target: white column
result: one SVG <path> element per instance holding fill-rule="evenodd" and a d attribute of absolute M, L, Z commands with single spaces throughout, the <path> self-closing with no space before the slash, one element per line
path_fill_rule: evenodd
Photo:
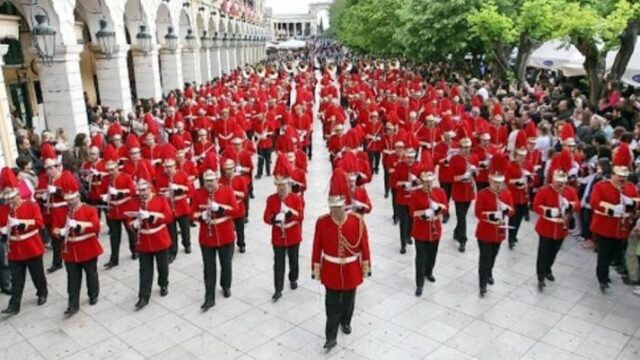
<path fill-rule="evenodd" d="M 101 105 L 108 106 L 113 109 L 122 109 L 128 114 L 132 109 L 131 93 L 127 60 L 127 56 L 129 45 L 119 45 L 118 52 L 113 54 L 109 59 L 100 52 L 94 53 L 95 57 L 99 91 L 100 93 Z"/>
<path fill-rule="evenodd" d="M 183 48 L 181 53 L 182 57 L 182 70 L 183 78 L 184 82 L 193 83 L 197 84 L 197 85 L 201 84 L 200 67 L 199 63 L 200 61 L 200 53 L 199 48 L 191 49 Z"/>
<path fill-rule="evenodd" d="M 240 38 L 236 40 L 236 53 L 237 65 L 238 67 L 242 67 L 246 64 L 246 59 L 244 55 L 245 41 L 243 38 Z"/>
<path fill-rule="evenodd" d="M 200 68 L 201 78 L 202 84 L 213 79 L 212 71 L 211 52 L 211 48 L 200 48 Z"/>
<path fill-rule="evenodd" d="M 62 127 L 72 139 L 79 133 L 89 133 L 82 81 L 79 63 L 79 53 L 84 49 L 82 45 L 58 46 L 52 62 L 49 66 L 42 66 L 40 77 L 46 125 L 51 131 Z"/>
<path fill-rule="evenodd" d="M 160 56 L 162 75 L 162 90 L 165 95 L 172 90 L 178 89 L 182 89 L 184 85 L 182 70 L 182 61 L 181 50 L 179 49 L 174 52 L 169 51 L 165 49 L 161 49 Z"/>
<path fill-rule="evenodd" d="M 231 72 L 236 69 L 238 65 L 237 60 L 237 52 L 236 54 L 237 40 L 233 37 L 228 43 L 228 47 L 227 51 L 229 60 L 229 72 Z"/>
<path fill-rule="evenodd" d="M 3 73 L 0 69 L 0 139 L 1 144 L 0 149 L 0 166 L 14 166 L 18 155 L 13 126 L 11 119 L 10 111 Z M 10 45 L 0 44 L 0 68 L 4 65 L 4 56 L 7 52 Z"/>
<path fill-rule="evenodd" d="M 133 63 L 137 98 L 144 99 L 153 98 L 157 100 L 161 99 L 162 95 L 162 87 L 160 77 L 160 70 L 158 53 L 159 49 L 159 45 L 155 45 L 153 49 L 149 53 L 145 54 L 137 50 L 132 50 Z"/>
<path fill-rule="evenodd" d="M 222 72 L 221 61 L 221 40 L 214 38 L 212 41 L 211 56 L 211 60 L 213 72 L 212 77 L 221 77 Z"/>
<path fill-rule="evenodd" d="M 223 39 L 220 43 L 220 52 L 221 64 L 220 68 L 223 75 L 229 73 L 229 58 L 228 54 L 229 40 L 228 38 L 223 38 Z"/>

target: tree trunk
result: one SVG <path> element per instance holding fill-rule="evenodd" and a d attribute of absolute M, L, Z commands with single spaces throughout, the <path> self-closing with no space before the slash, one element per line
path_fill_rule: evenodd
<path fill-rule="evenodd" d="M 620 80 L 624 73 L 630 60 L 634 50 L 640 26 L 640 19 L 633 19 L 628 23 L 627 27 L 621 37 L 621 43 L 620 48 L 614 62 L 613 66 L 609 75 L 609 80 Z"/>
<path fill-rule="evenodd" d="M 472 58 L 471 63 L 472 61 L 472 67 L 474 75 L 478 78 L 482 78 L 483 76 L 481 69 L 482 61 L 481 55 L 477 54 L 473 53 L 475 54 L 472 54 Z"/>
<path fill-rule="evenodd" d="M 519 87 L 523 87 L 526 82 L 526 70 L 528 59 L 531 54 L 535 49 L 534 44 L 532 40 L 527 34 L 523 33 L 520 37 L 518 46 L 518 50 L 515 67 L 515 72 Z"/>
<path fill-rule="evenodd" d="M 496 74 L 496 78 L 506 80 L 511 72 L 509 59 L 511 47 L 504 47 L 497 45 L 492 46 L 492 50 L 495 66 Z"/>
<path fill-rule="evenodd" d="M 583 66 L 586 72 L 586 76 L 589 83 L 589 100 L 591 105 L 597 107 L 599 101 L 602 95 L 603 90 L 605 65 L 605 57 L 606 53 L 599 51 L 594 41 L 590 39 L 583 42 L 576 44 L 576 46 L 581 53 L 585 56 L 585 60 Z"/>

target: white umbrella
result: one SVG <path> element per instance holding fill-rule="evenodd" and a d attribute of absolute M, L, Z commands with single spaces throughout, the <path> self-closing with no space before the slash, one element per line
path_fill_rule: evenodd
<path fill-rule="evenodd" d="M 562 40 L 556 39 L 544 43 L 533 52 L 528 59 L 527 65 L 533 67 L 551 70 L 562 70 L 566 76 L 579 76 L 585 74 L 583 67 L 584 57 L 574 45 L 567 44 Z"/>
<path fill-rule="evenodd" d="M 636 42 L 635 47 L 626 69 L 622 76 L 621 81 L 635 87 L 640 87 L 640 37 Z M 606 61 L 606 65 L 607 69 L 611 69 L 617 55 L 618 51 L 610 51 L 607 55 Z"/>

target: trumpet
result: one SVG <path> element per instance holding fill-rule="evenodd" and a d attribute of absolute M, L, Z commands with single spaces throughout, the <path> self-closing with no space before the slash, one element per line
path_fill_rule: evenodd
<path fill-rule="evenodd" d="M 375 67 L 376 69 L 383 70 L 385 69 L 385 61 L 381 59 L 377 59 L 374 61 Z"/>
<path fill-rule="evenodd" d="M 396 70 L 400 69 L 400 61 L 396 59 L 391 59 L 389 63 L 389 68 L 392 70 Z"/>
<path fill-rule="evenodd" d="M 371 61 L 369 60 L 363 60 L 363 70 L 369 72 L 367 71 L 371 70 Z"/>
<path fill-rule="evenodd" d="M 263 78 L 266 76 L 266 69 L 264 65 L 262 64 L 258 64 L 255 69 L 255 71 L 258 76 L 258 77 Z"/>
<path fill-rule="evenodd" d="M 252 66 L 248 65 L 243 68 L 242 73 L 243 77 L 246 79 L 250 78 L 251 75 L 255 73 L 255 69 Z"/>
<path fill-rule="evenodd" d="M 290 61 L 286 61 L 283 65 L 285 66 L 283 66 L 286 72 L 291 74 L 295 72 L 296 70 L 296 68 L 294 62 L 289 60 Z"/>
<path fill-rule="evenodd" d="M 344 61 L 343 59 L 342 66 L 343 70 L 347 72 L 351 71 L 351 70 L 353 67 L 353 65 L 351 61 L 347 59 L 345 59 Z"/>
<path fill-rule="evenodd" d="M 337 73 L 337 67 L 335 63 L 333 62 L 329 62 L 325 67 L 325 69 L 329 74 L 334 75 Z"/>
<path fill-rule="evenodd" d="M 297 66 L 298 73 L 299 72 L 303 73 L 305 72 L 309 69 L 309 65 L 304 61 L 300 61 Z"/>

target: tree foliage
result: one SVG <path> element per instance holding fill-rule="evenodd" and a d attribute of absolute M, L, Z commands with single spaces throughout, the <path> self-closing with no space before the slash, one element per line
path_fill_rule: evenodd
<path fill-rule="evenodd" d="M 343 11 L 338 15 L 337 34 L 338 38 L 346 45 L 355 49 L 378 55 L 393 55 L 398 54 L 401 49 L 398 43 L 394 42 L 393 38 L 398 21 L 398 16 L 394 10 L 400 6 L 401 0 L 362 0 L 358 1 L 347 2 Z"/>

